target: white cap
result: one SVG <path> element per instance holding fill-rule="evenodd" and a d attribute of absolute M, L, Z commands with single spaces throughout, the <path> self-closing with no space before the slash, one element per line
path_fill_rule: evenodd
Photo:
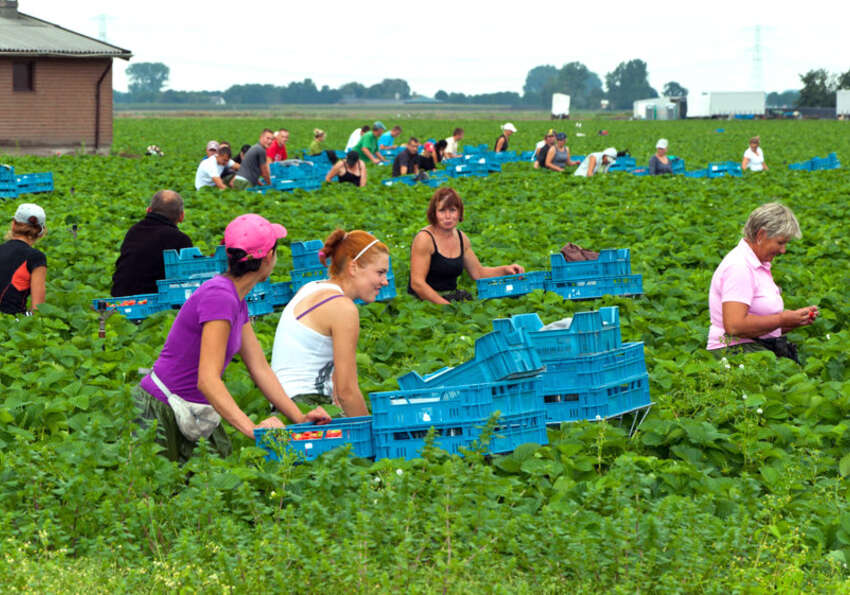
<path fill-rule="evenodd" d="M 617 156 L 617 150 L 613 147 L 608 147 L 610 148 L 606 148 L 603 152 L 603 156 L 607 156 L 608 157 L 612 160 L 616 160 Z"/>
<path fill-rule="evenodd" d="M 512 123 L 508 122 L 503 125 L 502 128 L 503 131 L 509 131 L 513 133 L 517 132 L 516 128 Z"/>
<path fill-rule="evenodd" d="M 656 146 L 657 149 L 667 149 L 668 145 L 668 140 L 663 138 L 662 138 L 657 141 Z"/>
<path fill-rule="evenodd" d="M 37 224 L 42 227 L 44 227 L 46 218 L 45 212 L 39 205 L 32 203 L 23 203 L 18 206 L 14 216 L 14 220 L 20 223 L 33 224 Z"/>
<path fill-rule="evenodd" d="M 212 140 L 207 143 L 206 148 L 207 151 L 212 150 L 218 151 L 220 147 L 219 143 L 214 140 Z"/>

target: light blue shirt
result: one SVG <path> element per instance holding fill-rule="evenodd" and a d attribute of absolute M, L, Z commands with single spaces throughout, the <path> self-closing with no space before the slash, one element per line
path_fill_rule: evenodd
<path fill-rule="evenodd" d="M 395 144 L 395 140 L 393 136 L 392 136 L 390 132 L 387 132 L 379 137 L 378 142 L 379 147 L 382 146 L 391 146 Z"/>

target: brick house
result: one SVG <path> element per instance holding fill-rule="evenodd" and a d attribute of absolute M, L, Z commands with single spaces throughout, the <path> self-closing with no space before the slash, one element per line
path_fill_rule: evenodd
<path fill-rule="evenodd" d="M 112 61 L 115 57 L 129 60 L 132 52 L 18 12 L 17 0 L 0 0 L 0 153 L 49 153 L 84 150 L 88 152 L 108 153 L 112 144 L 113 117 Z"/>

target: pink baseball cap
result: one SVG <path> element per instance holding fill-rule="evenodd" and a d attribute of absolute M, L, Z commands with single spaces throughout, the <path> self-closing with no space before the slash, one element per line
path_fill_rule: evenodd
<path fill-rule="evenodd" d="M 244 250 L 248 255 L 241 260 L 252 258 L 263 258 L 272 248 L 277 240 L 287 236 L 287 231 L 282 225 L 271 223 L 262 216 L 255 214 L 244 214 L 231 221 L 225 229 L 224 242 L 226 247 Z"/>
<path fill-rule="evenodd" d="M 429 151 L 433 151 L 434 149 L 434 143 L 430 142 L 426 142 L 424 146 L 424 150 Z"/>

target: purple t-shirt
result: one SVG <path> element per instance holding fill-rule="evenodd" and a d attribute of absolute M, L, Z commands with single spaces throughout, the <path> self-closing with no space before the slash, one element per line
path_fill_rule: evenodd
<path fill-rule="evenodd" d="M 197 387 L 199 360 L 203 323 L 215 320 L 226 320 L 232 325 L 221 373 L 240 349 L 242 328 L 249 320 L 246 301 L 240 299 L 232 281 L 224 276 L 217 276 L 202 284 L 189 298 L 181 308 L 170 330 L 164 346 L 153 368 L 157 376 L 171 392 L 190 402 L 208 404 L 207 400 Z M 139 383 L 142 388 L 160 401 L 167 402 L 167 398 L 148 375 Z"/>

